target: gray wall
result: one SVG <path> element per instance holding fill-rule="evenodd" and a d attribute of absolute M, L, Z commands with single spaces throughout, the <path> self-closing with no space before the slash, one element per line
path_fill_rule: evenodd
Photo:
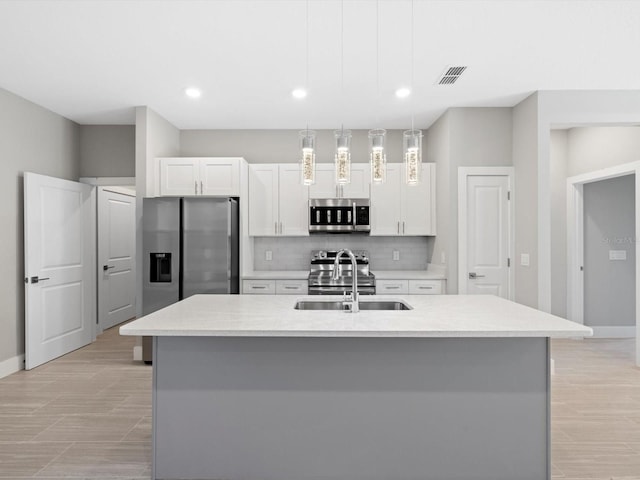
<path fill-rule="evenodd" d="M 568 130 L 552 130 L 550 138 L 551 151 L 550 162 L 551 184 L 551 201 L 554 206 L 551 212 L 551 229 L 552 233 L 551 244 L 551 313 L 563 317 L 567 316 L 567 232 L 566 191 L 568 148 Z"/>
<path fill-rule="evenodd" d="M 434 248 L 432 263 L 440 263 L 444 251 L 447 275 L 447 293 L 458 293 L 458 167 L 489 166 L 512 166 L 512 108 L 452 108 L 446 113 L 428 130 L 426 138 L 426 159 L 436 163 L 438 192 L 437 205 L 438 234 Z"/>
<path fill-rule="evenodd" d="M 573 176 L 631 162 L 640 161 L 640 127 L 634 126 L 614 126 L 612 127 L 592 127 L 572 128 L 568 130 L 568 140 L 570 146 L 567 159 L 567 176 Z"/>
<path fill-rule="evenodd" d="M 80 156 L 81 160 L 80 177 L 135 177 L 135 125 L 82 125 L 80 129 Z"/>
<path fill-rule="evenodd" d="M 589 326 L 635 326 L 635 174 L 627 176 L 584 184 L 584 314 L 585 324 Z M 626 251 L 626 260 L 609 260 L 609 250 Z"/>
<path fill-rule="evenodd" d="M 299 161 L 298 130 L 268 130 L 181 130 L 180 135 L 180 146 L 181 156 L 240 156 L 245 158 L 248 163 L 294 163 Z M 333 130 L 317 130 L 316 160 L 320 163 L 334 162 L 335 145 Z M 352 130 L 352 161 L 360 163 L 369 162 L 368 135 L 368 130 Z M 387 161 L 391 163 L 402 162 L 402 130 L 387 130 Z"/>
<path fill-rule="evenodd" d="M 259 270 L 309 270 L 310 252 L 314 250 L 338 250 L 342 248 L 368 251 L 370 259 L 370 268 L 373 273 L 380 270 L 423 270 L 427 268 L 433 249 L 433 237 L 372 237 L 364 235 L 323 235 L 319 234 L 306 237 L 256 237 L 254 241 L 255 254 L 254 259 L 254 269 Z M 265 253 L 268 250 L 272 251 L 272 261 L 265 261 Z M 399 260 L 394 262 L 392 255 L 394 250 L 399 251 Z"/>
<path fill-rule="evenodd" d="M 536 92 L 513 108 L 513 164 L 515 168 L 515 210 L 516 214 L 515 243 L 515 301 L 533 307 L 538 306 L 538 158 L 538 94 Z M 521 253 L 528 253 L 530 257 L 530 266 L 520 266 L 520 257 Z"/>
<path fill-rule="evenodd" d="M 142 249 L 142 219 L 143 197 L 147 196 L 147 191 L 153 187 L 154 174 L 150 170 L 155 168 L 155 158 L 163 156 L 180 156 L 180 131 L 158 114 L 147 107 L 136 107 L 135 148 L 136 194 L 137 198 L 136 207 L 136 286 L 138 294 L 138 299 L 136 307 L 138 316 L 142 315 L 142 288 L 143 282 Z"/>
<path fill-rule="evenodd" d="M 77 181 L 80 172 L 79 139 L 79 125 L 0 88 L 0 162 L 2 174 L 0 178 L 0 221 L 3 227 L 0 237 L 0 262 L 2 269 L 0 284 L 0 362 L 24 353 L 24 309 L 23 216 L 23 172 L 27 171 Z"/>

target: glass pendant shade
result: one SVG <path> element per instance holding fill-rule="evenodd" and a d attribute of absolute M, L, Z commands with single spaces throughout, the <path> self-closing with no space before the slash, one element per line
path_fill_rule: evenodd
<path fill-rule="evenodd" d="M 350 151 L 352 134 L 350 130 L 339 129 L 334 131 L 336 145 L 335 162 L 336 184 L 350 184 L 351 162 L 351 158 Z"/>
<path fill-rule="evenodd" d="M 386 178 L 386 154 L 385 150 L 386 130 L 382 129 L 374 129 L 369 131 L 370 160 L 371 182 L 375 184 L 380 184 L 385 182 Z"/>
<path fill-rule="evenodd" d="M 299 132 L 301 155 L 301 169 L 302 185 L 311 185 L 315 183 L 315 151 L 316 131 L 306 129 Z"/>
<path fill-rule="evenodd" d="M 406 173 L 406 183 L 409 185 L 417 185 L 420 181 L 422 162 L 422 132 L 419 130 L 408 130 L 403 133 L 403 148 Z"/>

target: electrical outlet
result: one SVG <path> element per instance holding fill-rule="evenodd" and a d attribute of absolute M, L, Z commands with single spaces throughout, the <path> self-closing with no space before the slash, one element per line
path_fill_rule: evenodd
<path fill-rule="evenodd" d="M 521 266 L 530 266 L 530 257 L 528 253 L 522 253 L 521 256 Z"/>
<path fill-rule="evenodd" d="M 400 256 L 400 252 L 396 250 L 394 250 L 393 253 L 393 260 L 395 261 L 399 261 Z"/>
<path fill-rule="evenodd" d="M 265 252 L 265 260 L 268 261 L 272 261 L 272 251 L 268 250 L 266 251 Z"/>

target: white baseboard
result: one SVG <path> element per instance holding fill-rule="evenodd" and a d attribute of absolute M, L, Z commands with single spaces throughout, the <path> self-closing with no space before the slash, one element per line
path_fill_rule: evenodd
<path fill-rule="evenodd" d="M 133 360 L 136 361 L 142 361 L 142 346 L 140 345 L 136 345 L 133 349 Z"/>
<path fill-rule="evenodd" d="M 14 373 L 24 369 L 24 354 L 21 354 L 0 362 L 0 378 L 3 378 Z"/>
<path fill-rule="evenodd" d="M 636 336 L 636 326 L 591 326 L 594 333 L 592 338 L 632 338 Z"/>

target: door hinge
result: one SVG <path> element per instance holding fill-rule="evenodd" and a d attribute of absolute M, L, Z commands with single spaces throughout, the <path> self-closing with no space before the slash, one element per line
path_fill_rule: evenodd
<path fill-rule="evenodd" d="M 507 200 L 510 200 L 510 191 L 508 191 L 507 194 Z"/>
<path fill-rule="evenodd" d="M 508 258 L 507 261 L 507 267 L 510 267 L 510 258 Z"/>

